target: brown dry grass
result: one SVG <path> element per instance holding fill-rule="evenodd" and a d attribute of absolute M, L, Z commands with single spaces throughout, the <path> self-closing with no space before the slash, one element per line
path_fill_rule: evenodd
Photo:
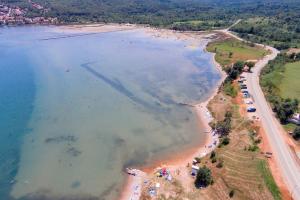
<path fill-rule="evenodd" d="M 223 160 L 224 164 L 224 167 L 220 169 L 215 167 L 215 164 L 211 164 L 208 157 L 206 158 L 209 165 L 213 171 L 213 174 L 215 182 L 212 186 L 204 190 L 203 193 L 208 199 L 229 199 L 228 193 L 233 189 L 235 192 L 234 199 L 273 199 L 265 184 L 262 176 L 257 167 L 259 161 L 264 158 L 259 151 L 255 152 L 249 151 L 247 149 L 253 142 L 249 136 L 249 130 L 254 128 L 252 123 L 247 119 L 237 103 L 242 103 L 239 96 L 234 99 L 228 99 L 227 103 L 222 106 L 218 101 L 211 103 L 210 107 L 214 113 L 217 113 L 221 110 L 227 110 L 231 108 L 233 115 L 233 130 L 230 134 L 230 144 L 221 148 L 217 148 L 216 152 L 218 160 Z M 220 94 L 215 97 L 217 99 L 225 96 Z"/>
<path fill-rule="evenodd" d="M 249 146 L 253 144 L 253 140 L 249 137 L 249 129 L 256 130 L 257 128 L 245 116 L 243 112 L 241 114 L 239 106 L 235 103 L 240 102 L 239 97 L 233 99 L 225 95 L 221 92 L 210 102 L 209 107 L 212 112 L 214 117 L 218 120 L 223 120 L 226 110 L 229 110 L 233 112 L 233 130 L 230 134 L 230 144 L 216 149 L 217 161 L 216 163 L 211 163 L 209 156 L 203 158 L 200 165 L 207 165 L 212 171 L 214 182 L 214 184 L 205 189 L 196 189 L 194 186 L 194 179 L 189 176 L 190 168 L 180 169 L 180 174 L 176 173 L 172 173 L 174 178 L 172 182 L 168 182 L 162 178 L 153 177 L 149 180 L 153 186 L 157 182 L 162 183 L 157 196 L 151 199 L 174 200 L 181 200 L 216 199 L 220 200 L 225 199 L 229 199 L 229 192 L 234 189 L 235 193 L 233 199 L 238 199 L 242 200 L 249 199 L 264 199 L 268 200 L 273 199 L 272 195 L 267 188 L 262 175 L 258 168 L 258 163 L 263 159 L 265 159 L 259 151 L 252 152 L 247 150 Z M 144 187 L 143 197 L 142 200 L 150 198 L 147 194 L 147 187 Z M 222 160 L 223 162 L 223 168 L 216 168 L 216 164 Z"/>

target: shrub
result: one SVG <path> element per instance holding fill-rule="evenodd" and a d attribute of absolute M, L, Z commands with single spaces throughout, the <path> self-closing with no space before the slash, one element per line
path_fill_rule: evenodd
<path fill-rule="evenodd" d="M 253 62 L 246 62 L 245 64 L 249 67 L 249 71 L 251 71 L 251 70 L 255 65 L 255 63 Z"/>
<path fill-rule="evenodd" d="M 261 138 L 258 138 L 254 140 L 254 143 L 257 144 L 261 143 Z"/>
<path fill-rule="evenodd" d="M 229 193 L 229 197 L 232 198 L 234 195 L 234 190 L 231 190 Z"/>
<path fill-rule="evenodd" d="M 197 157 L 193 158 L 195 159 L 197 163 L 201 163 L 201 158 Z"/>
<path fill-rule="evenodd" d="M 251 145 L 248 147 L 248 151 L 250 151 L 254 152 L 258 150 L 259 149 L 257 145 Z"/>
<path fill-rule="evenodd" d="M 212 183 L 212 179 L 211 170 L 205 166 L 204 166 L 202 167 L 198 170 L 198 172 L 196 178 L 195 183 L 194 183 L 197 188 L 204 187 L 205 187 Z"/>
<path fill-rule="evenodd" d="M 213 163 L 217 162 L 217 161 L 216 157 L 215 157 L 211 159 L 212 164 Z"/>
<path fill-rule="evenodd" d="M 219 163 L 215 166 L 218 168 L 222 168 L 223 166 L 223 160 L 219 161 Z"/>
<path fill-rule="evenodd" d="M 215 151 L 212 151 L 210 156 L 210 160 L 211 159 L 216 157 L 216 155 Z"/>
<path fill-rule="evenodd" d="M 297 140 L 299 140 L 300 138 L 300 127 L 296 127 L 294 131 L 293 130 L 293 134 L 292 134 L 294 139 Z"/>
<path fill-rule="evenodd" d="M 224 85 L 224 90 L 225 94 L 229 96 L 234 98 L 235 97 L 237 96 L 237 91 L 234 87 L 231 82 L 226 82 Z"/>
<path fill-rule="evenodd" d="M 230 138 L 228 137 L 224 137 L 223 139 L 222 137 L 221 144 L 224 145 L 228 145 L 230 142 Z"/>

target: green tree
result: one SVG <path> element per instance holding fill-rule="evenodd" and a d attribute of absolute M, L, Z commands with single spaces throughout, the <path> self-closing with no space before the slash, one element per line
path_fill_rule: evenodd
<path fill-rule="evenodd" d="M 210 183 L 211 185 L 212 179 L 211 170 L 205 166 L 201 167 L 198 171 L 196 178 L 195 183 L 194 183 L 197 188 L 203 187 L 207 187 Z"/>
<path fill-rule="evenodd" d="M 225 70 L 228 75 L 228 76 L 225 80 L 225 82 L 230 82 L 234 80 L 242 73 L 245 63 L 246 62 L 240 61 L 236 61 L 238 62 L 234 63 L 232 67 L 229 67 L 225 69 Z"/>
<path fill-rule="evenodd" d="M 251 67 L 252 69 L 255 65 L 255 63 L 253 62 L 246 62 L 245 64 L 249 67 L 249 71 L 251 71 Z"/>
<path fill-rule="evenodd" d="M 281 123 L 286 123 L 289 118 L 293 115 L 296 110 L 297 112 L 298 106 L 298 100 L 296 99 L 291 100 L 293 99 L 286 98 L 288 99 L 277 99 L 277 102 L 272 102 L 274 106 L 273 109 L 274 112 L 276 112 L 278 118 L 280 119 Z"/>
<path fill-rule="evenodd" d="M 228 111 L 225 113 L 225 117 L 223 121 L 218 121 L 215 127 L 216 130 L 219 135 L 224 136 L 228 135 L 231 129 L 231 123 L 232 113 Z"/>

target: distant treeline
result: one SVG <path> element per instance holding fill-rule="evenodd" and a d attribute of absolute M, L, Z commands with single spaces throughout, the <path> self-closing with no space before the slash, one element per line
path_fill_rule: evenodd
<path fill-rule="evenodd" d="M 51 10 L 44 14 L 51 17 L 58 17 L 61 22 L 68 23 L 112 22 L 121 23 L 129 23 L 148 24 L 153 26 L 164 27 L 179 30 L 205 30 L 223 28 L 228 26 L 238 19 L 245 19 L 239 24 L 231 29 L 238 32 L 243 37 L 258 42 L 268 43 L 280 48 L 285 48 L 293 46 L 299 46 L 300 18 L 300 0 L 222 0 L 34 0 L 38 3 Z M 37 11 L 31 8 L 27 0 L 2 0 L 2 2 L 21 6 L 29 9 L 28 15 L 36 15 Z"/>
<path fill-rule="evenodd" d="M 233 31 L 239 33 L 239 36 L 247 40 L 258 43 L 262 43 L 271 45 L 280 50 L 285 49 L 292 47 L 299 48 L 300 46 L 300 10 L 298 10 L 297 13 L 288 13 L 280 14 L 275 16 L 250 18 L 242 21 L 231 29 Z"/>

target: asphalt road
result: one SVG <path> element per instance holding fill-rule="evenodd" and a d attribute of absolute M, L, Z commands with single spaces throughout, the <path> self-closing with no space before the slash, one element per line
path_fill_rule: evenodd
<path fill-rule="evenodd" d="M 283 129 L 279 122 L 276 118 L 265 98 L 261 88 L 259 84 L 259 77 L 261 69 L 269 62 L 267 61 L 274 59 L 279 52 L 275 49 L 271 47 L 265 47 L 272 51 L 272 54 L 268 55 L 263 59 L 257 62 L 254 68 L 252 69 L 253 73 L 247 73 L 246 76 L 248 89 L 254 101 L 254 105 L 256 106 L 257 110 L 257 115 L 260 119 L 263 127 L 265 131 L 273 153 L 281 172 L 285 182 L 287 185 L 292 197 L 297 200 L 300 200 L 300 167 L 297 162 L 295 156 L 290 149 L 284 139 L 283 134 L 286 134 Z"/>
<path fill-rule="evenodd" d="M 245 76 L 247 80 L 247 84 L 248 90 L 254 102 L 254 106 L 257 108 L 256 114 L 260 119 L 266 134 L 273 153 L 273 157 L 274 157 L 279 168 L 282 176 L 288 188 L 293 199 L 300 200 L 300 165 L 296 162 L 297 157 L 291 150 L 287 143 L 285 142 L 283 134 L 286 134 L 278 120 L 276 118 L 270 106 L 267 102 L 260 86 L 259 81 L 259 76 L 262 69 L 268 62 L 269 60 L 273 60 L 279 52 L 278 50 L 274 48 L 269 46 L 265 46 L 265 48 L 270 50 L 272 53 L 266 56 L 261 60 L 258 61 L 255 66 L 252 70 L 252 73 L 246 73 Z M 233 37 L 239 40 L 243 41 L 243 40 L 229 31 L 229 29 L 220 30 L 220 31 Z M 239 23 L 238 20 L 235 24 Z M 260 44 L 256 45 L 264 46 Z"/>

